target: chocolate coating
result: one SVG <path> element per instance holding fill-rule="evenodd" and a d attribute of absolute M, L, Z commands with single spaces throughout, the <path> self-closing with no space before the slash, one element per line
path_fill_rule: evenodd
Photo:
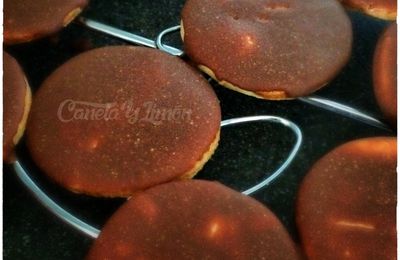
<path fill-rule="evenodd" d="M 358 140 L 342 145 L 326 155 L 315 164 L 302 183 L 298 196 L 297 207 L 297 221 L 304 249 L 309 259 L 396 259 L 396 161 L 397 157 L 396 146 L 396 138 L 382 137 Z"/>
<path fill-rule="evenodd" d="M 183 34 L 185 50 L 189 57 L 196 63 L 208 67 L 216 76 L 211 75 L 221 82 L 229 82 L 236 91 L 254 93 L 260 97 L 270 99 L 281 99 L 305 96 L 317 90 L 333 79 L 347 62 L 350 55 L 352 43 L 352 29 L 350 21 L 342 6 L 334 0 L 285 0 L 281 1 L 263 0 L 246 1 L 242 0 L 226 0 L 222 1 L 204 0 L 187 0 L 182 13 Z"/>
<path fill-rule="evenodd" d="M 27 95 L 30 100 L 30 92 L 23 70 L 15 59 L 7 53 L 3 52 L 3 106 L 4 110 L 3 119 L 3 160 L 7 162 L 13 162 L 15 158 L 14 153 L 14 149 L 25 128 L 26 119 L 25 116 L 27 110 L 29 110 L 30 102 L 26 103 Z"/>
<path fill-rule="evenodd" d="M 271 211 L 255 200 L 217 183 L 195 180 L 170 183 L 154 187 L 141 193 L 136 194 L 114 214 L 105 226 L 89 252 L 87 259 L 219 259 L 273 259 L 290 260 L 299 259 L 295 246 L 284 227 Z"/>
<path fill-rule="evenodd" d="M 358 10 L 375 17 L 388 20 L 395 20 L 397 15 L 397 0 L 340 0 L 343 4 L 351 8 Z"/>
<path fill-rule="evenodd" d="M 382 111 L 390 123 L 395 127 L 397 120 L 397 27 L 395 22 L 384 32 L 379 41 L 375 53 L 373 69 L 374 89 L 377 101 Z"/>
<path fill-rule="evenodd" d="M 201 74 L 179 59 L 156 50 L 138 47 L 119 46 L 96 49 L 82 54 L 72 59 L 55 71 L 43 84 L 35 96 L 27 131 L 27 142 L 33 158 L 42 170 L 58 183 L 75 192 L 103 196 L 128 196 L 137 191 L 182 177 L 190 177 L 197 172 L 211 155 L 217 144 L 221 118 L 219 102 L 211 87 Z"/>
<path fill-rule="evenodd" d="M 4 0 L 4 42 L 7 44 L 13 44 L 26 42 L 47 36 L 60 30 L 71 22 L 89 2 L 88 0 Z"/>

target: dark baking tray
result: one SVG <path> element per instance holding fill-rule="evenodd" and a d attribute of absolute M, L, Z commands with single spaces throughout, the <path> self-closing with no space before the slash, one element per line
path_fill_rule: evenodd
<path fill-rule="evenodd" d="M 355 120 L 297 101 L 270 102 L 248 97 L 225 89 L 213 83 L 214 88 L 220 100 L 224 119 L 257 115 L 271 115 L 283 117 L 297 123 L 305 136 L 299 153 L 292 164 L 278 180 L 253 196 L 271 209 L 287 227 L 294 239 L 298 240 L 293 217 L 295 198 L 299 183 L 313 163 L 324 154 L 338 145 L 354 139 L 372 136 L 392 136 L 394 132 L 367 125 Z M 82 259 L 90 248 L 92 240 L 62 222 L 43 207 L 26 189 L 21 183 L 10 166 L 5 165 L 3 178 L 4 182 L 4 259 Z M 271 171 L 284 161 L 295 140 L 289 129 L 264 122 L 223 129 L 220 146 L 212 159 L 199 174 L 197 178 L 216 180 L 238 190 L 242 190 L 254 184 L 267 173 Z M 374 98 L 372 87 L 371 67 L 375 46 L 379 36 L 388 23 L 359 13 L 349 12 L 353 24 L 354 34 L 353 54 L 349 63 L 332 83 L 318 92 L 317 95 L 346 104 L 365 112 L 380 120 L 384 121 Z M 119 45 L 128 43 L 90 30 L 78 24 L 73 24 L 60 33 L 46 39 L 16 46 L 4 47 L 7 51 L 17 58 L 25 70 L 33 91 L 37 90 L 42 82 L 51 72 L 70 58 L 90 48 L 111 45 Z M 165 28 L 179 24 L 180 14 L 184 0 L 165 1 L 92 0 L 89 7 L 82 15 L 128 31 L 154 39 Z M 18 155 L 28 168 L 31 176 L 51 197 L 76 215 L 99 228 L 124 200 L 97 199 L 73 194 L 61 188 L 45 178 L 30 159 L 24 141 L 18 146 Z M 178 34 L 167 38 L 167 43 L 181 49 Z"/>

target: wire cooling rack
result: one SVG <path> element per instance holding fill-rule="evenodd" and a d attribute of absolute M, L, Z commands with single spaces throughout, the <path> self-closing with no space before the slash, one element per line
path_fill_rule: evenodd
<path fill-rule="evenodd" d="M 274 171 L 270 173 L 266 173 L 262 181 L 242 192 L 243 194 L 250 195 L 266 187 L 283 174 L 296 156 L 302 144 L 303 138 L 302 132 L 299 126 L 295 123 L 282 117 L 266 115 L 254 116 L 235 118 L 222 121 L 221 125 L 222 129 L 229 127 L 234 127 L 241 124 L 249 124 L 257 122 L 261 122 L 281 125 L 291 130 L 296 137 L 296 140 L 288 156 L 280 166 Z M 19 159 L 12 165 L 19 178 L 22 182 L 44 206 L 63 221 L 84 234 L 92 238 L 96 238 L 100 232 L 98 228 L 74 215 L 71 211 L 65 209 L 34 181 L 27 166 L 23 164 Z M 179 31 L 180 26 L 176 26 L 163 30 L 157 37 L 155 41 L 142 36 L 121 30 L 112 26 L 87 18 L 81 17 L 76 21 L 82 26 L 123 40 L 136 45 L 145 46 L 151 48 L 156 48 L 175 56 L 185 56 L 184 52 L 177 48 L 164 44 L 162 39 L 167 35 Z M 298 98 L 298 100 L 305 103 L 340 115 L 380 129 L 390 131 L 389 127 L 378 119 L 351 106 L 318 96 L 311 96 L 309 97 Z"/>

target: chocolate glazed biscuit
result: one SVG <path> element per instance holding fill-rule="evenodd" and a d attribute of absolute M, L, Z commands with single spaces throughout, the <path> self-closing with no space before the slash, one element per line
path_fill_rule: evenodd
<path fill-rule="evenodd" d="M 218 144 L 221 118 L 219 102 L 214 92 L 206 80 L 195 70 L 178 58 L 158 51 L 139 47 L 120 46 L 102 48 L 87 52 L 72 59 L 58 69 L 46 80 L 38 91 L 34 99 L 31 118 L 28 123 L 27 136 L 28 146 L 35 161 L 46 174 L 61 185 L 75 192 L 98 196 L 115 197 L 126 197 L 137 191 L 159 184 L 182 178 L 191 178 L 197 173 L 211 156 Z"/>
<path fill-rule="evenodd" d="M 389 26 L 379 40 L 375 53 L 373 68 L 374 89 L 377 101 L 382 111 L 392 126 L 396 127 L 397 119 L 397 28 L 396 23 Z"/>
<path fill-rule="evenodd" d="M 269 259 L 292 260 L 300 259 L 299 255 L 293 242 L 284 227 L 271 211 L 255 200 L 217 183 L 197 180 L 187 180 L 160 185 L 136 194 L 132 197 L 116 212 L 106 224 L 99 237 L 94 243 L 87 257 L 88 260 L 113 259 L 257 259 Z"/>
<path fill-rule="evenodd" d="M 397 151 L 396 138 L 384 137 L 378 137 L 353 141 L 342 145 L 326 155 L 315 164 L 305 178 L 301 186 L 298 194 L 296 218 L 304 250 L 309 260 L 318 259 L 396 259 L 396 181 L 397 177 L 396 170 Z"/>
<path fill-rule="evenodd" d="M 89 0 L 4 0 L 4 42 L 7 44 L 14 44 L 27 42 L 53 34 L 69 24 L 82 10 L 88 3 Z"/>
<path fill-rule="evenodd" d="M 245 94 L 266 99 L 289 99 L 308 95 L 325 85 L 336 76 L 349 59 L 352 45 L 352 29 L 350 21 L 342 6 L 336 0 L 285 0 L 281 1 L 263 0 L 246 1 L 242 0 L 227 0 L 223 1 L 203 0 L 188 0 L 183 8 L 182 17 L 182 37 L 184 41 L 185 51 L 192 60 L 206 73 L 226 87 Z"/>
<path fill-rule="evenodd" d="M 15 159 L 14 148 L 21 138 L 25 130 L 26 123 L 31 104 L 31 93 L 29 85 L 22 69 L 16 60 L 7 53 L 3 52 L 3 103 L 4 107 L 3 122 L 3 160 L 7 162 L 12 163 Z"/>

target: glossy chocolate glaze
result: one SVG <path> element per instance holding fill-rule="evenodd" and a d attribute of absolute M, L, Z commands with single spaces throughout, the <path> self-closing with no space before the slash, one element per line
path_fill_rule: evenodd
<path fill-rule="evenodd" d="M 199 169 L 203 166 L 196 165 L 206 153 L 211 154 L 216 147 L 211 145 L 218 137 L 221 118 L 219 102 L 208 82 L 195 70 L 178 58 L 158 51 L 140 47 L 117 46 L 101 48 L 90 51 L 73 58 L 54 72 L 43 84 L 35 96 L 27 131 L 27 142 L 33 158 L 42 170 L 58 183 L 73 191 L 93 195 L 116 197 L 129 195 L 136 191 L 179 178 L 192 171 L 195 166 Z M 153 115 L 148 111 L 159 113 L 159 116 Z M 166 114 L 161 111 L 176 111 Z"/>
<path fill-rule="evenodd" d="M 397 156 L 396 147 L 396 139 L 388 137 L 378 137 L 358 140 L 342 145 L 326 155 L 314 165 L 302 183 L 298 196 L 296 217 L 304 249 L 309 259 L 396 259 L 396 163 Z"/>
<path fill-rule="evenodd" d="M 266 98 L 293 98 L 310 94 L 323 86 L 333 79 L 347 62 L 350 55 L 352 43 L 352 30 L 350 20 L 340 4 L 333 0 L 286 0 L 282 1 L 262 0 L 247 1 L 243 0 L 225 0 L 221 1 L 205 0 L 187 0 L 182 13 L 182 22 L 184 30 L 184 40 L 185 50 L 189 57 L 197 64 L 206 66 L 213 72 L 218 81 L 225 81 L 242 90 L 249 91 Z"/>
<path fill-rule="evenodd" d="M 373 69 L 374 87 L 376 98 L 382 111 L 392 125 L 395 126 L 397 122 L 397 27 L 395 22 L 384 32 L 379 41 L 375 53 Z"/>
<path fill-rule="evenodd" d="M 60 30 L 71 22 L 74 17 L 88 4 L 89 0 L 4 0 L 4 42 L 7 44 L 14 44 L 29 41 L 47 36 Z"/>
<path fill-rule="evenodd" d="M 100 235 L 89 252 L 87 259 L 275 259 L 288 260 L 299 259 L 295 246 L 284 227 L 271 211 L 255 200 L 230 189 L 218 183 L 194 180 L 164 184 L 136 194 L 114 214 L 102 230 Z"/>
<path fill-rule="evenodd" d="M 3 161 L 11 162 L 15 159 L 14 154 L 14 150 L 15 144 L 14 139 L 18 132 L 19 125 L 23 119 L 26 106 L 25 100 L 28 89 L 28 87 L 24 72 L 16 60 L 7 53 L 3 52 L 3 106 L 4 110 L 3 119 Z"/>

